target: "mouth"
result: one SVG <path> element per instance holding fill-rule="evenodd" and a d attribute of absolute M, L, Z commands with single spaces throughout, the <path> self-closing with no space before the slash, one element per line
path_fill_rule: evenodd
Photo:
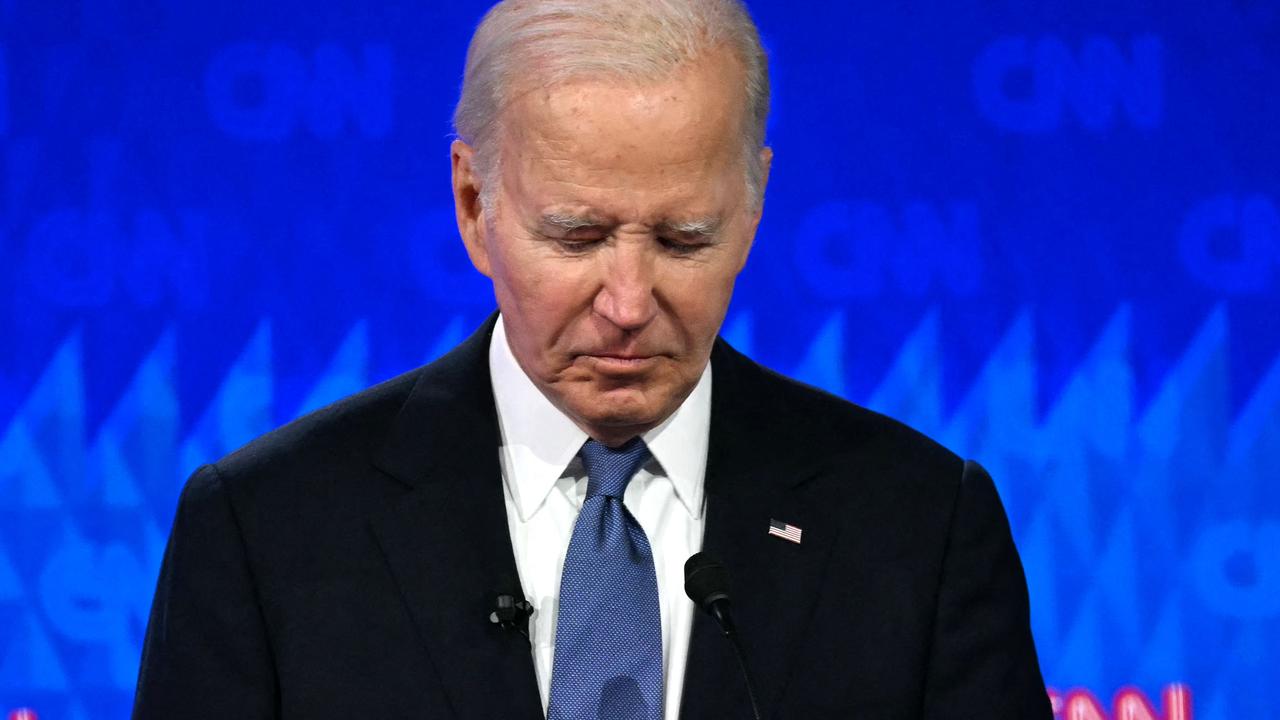
<path fill-rule="evenodd" d="M 590 362 L 593 367 L 599 371 L 611 374 L 627 374 L 641 372 L 647 370 L 660 359 L 659 355 L 646 355 L 611 353 L 599 353 L 597 354 L 584 354 L 580 357 Z"/>

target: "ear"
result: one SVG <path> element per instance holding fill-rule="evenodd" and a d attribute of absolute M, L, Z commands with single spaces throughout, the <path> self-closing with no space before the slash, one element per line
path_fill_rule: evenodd
<path fill-rule="evenodd" d="M 773 157 L 773 152 L 770 147 L 766 146 L 760 149 L 759 153 L 761 172 L 759 191 L 759 198 L 754 209 L 753 228 L 754 235 L 754 228 L 759 222 L 763 212 L 764 200 L 770 176 Z"/>
<path fill-rule="evenodd" d="M 743 253 L 738 269 L 739 273 L 745 265 L 762 217 L 767 186 L 770 174 L 773 155 L 772 149 L 766 146 L 760 149 L 761 173 L 759 192 L 759 197 L 751 211 L 747 250 Z"/>
<path fill-rule="evenodd" d="M 475 150 L 459 138 L 451 144 L 452 185 L 456 219 L 460 235 L 473 265 L 483 275 L 491 278 L 491 265 L 488 253 L 487 233 L 488 229 L 480 199 L 481 181 L 474 164 Z"/>

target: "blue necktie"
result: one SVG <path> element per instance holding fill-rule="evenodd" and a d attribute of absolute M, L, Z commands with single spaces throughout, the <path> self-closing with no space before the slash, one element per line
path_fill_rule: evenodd
<path fill-rule="evenodd" d="M 662 711 L 662 644 L 659 602 L 652 550 L 643 530 L 621 500 L 627 485 L 650 453 L 638 436 L 616 450 L 589 439 L 580 451 L 588 476 L 588 490 L 569 544 L 562 577 L 549 707 L 547 720 L 660 720 Z"/>

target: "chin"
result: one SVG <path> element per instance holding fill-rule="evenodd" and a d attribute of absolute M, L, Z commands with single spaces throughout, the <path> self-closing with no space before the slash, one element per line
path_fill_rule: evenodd
<path fill-rule="evenodd" d="M 639 433 L 661 423 L 666 418 L 665 405 L 658 406 L 644 398 L 642 394 L 634 390 L 624 391 L 615 390 L 575 399 L 572 405 L 573 414 L 580 418 L 582 423 L 592 428 L 608 429 L 622 429 L 637 428 Z"/>

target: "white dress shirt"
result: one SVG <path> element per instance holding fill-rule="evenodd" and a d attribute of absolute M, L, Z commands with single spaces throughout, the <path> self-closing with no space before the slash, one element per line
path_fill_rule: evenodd
<path fill-rule="evenodd" d="M 586 493 L 587 477 L 577 453 L 589 436 L 548 400 L 521 369 L 509 348 L 501 316 L 495 326 L 489 350 L 490 371 L 502 439 L 500 458 L 504 482 L 507 518 L 522 589 L 535 610 L 529 625 L 533 659 L 544 710 L 549 700 L 561 574 L 572 532 Z M 648 536 L 654 557 L 662 631 L 665 720 L 676 720 L 679 710 L 695 604 L 684 593 L 683 564 L 688 557 L 700 549 L 704 530 L 703 491 L 710 419 L 711 372 L 709 363 L 691 394 L 667 420 L 642 436 L 652 455 L 628 485 L 623 501 Z"/>

